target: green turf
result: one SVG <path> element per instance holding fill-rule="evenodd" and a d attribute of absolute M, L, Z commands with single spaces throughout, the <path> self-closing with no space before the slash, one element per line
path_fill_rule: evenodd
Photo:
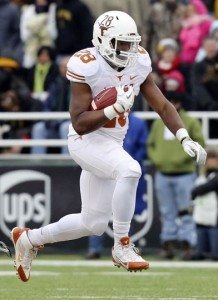
<path fill-rule="evenodd" d="M 0 276 L 0 299 L 4 300 L 61 299 L 132 299 L 136 300 L 147 299 L 218 299 L 218 269 L 197 268 L 193 269 L 187 268 L 152 268 L 147 271 L 136 273 L 131 273 L 124 270 L 113 267 L 76 267 L 68 266 L 64 267 L 44 266 L 34 266 L 33 271 L 33 275 L 28 283 L 23 283 L 14 276 Z M 8 266 L 0 265 L 0 272 L 13 270 L 12 266 Z M 37 271 L 51 272 L 56 274 L 36 276 L 34 273 Z"/>

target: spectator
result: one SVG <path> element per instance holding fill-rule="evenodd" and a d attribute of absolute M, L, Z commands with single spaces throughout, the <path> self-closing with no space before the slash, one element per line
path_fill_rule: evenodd
<path fill-rule="evenodd" d="M 67 63 L 71 57 L 67 56 L 66 57 L 62 57 L 59 61 L 59 67 L 60 77 L 58 77 L 54 87 L 54 92 L 52 97 L 49 97 L 50 100 L 56 99 L 56 104 L 52 110 L 57 111 L 64 112 L 69 110 L 70 96 L 70 83 L 68 79 L 67 81 L 66 75 L 67 67 Z M 67 139 L 69 129 L 70 121 L 68 120 L 62 121 L 64 120 L 61 120 L 56 122 L 56 126 L 58 129 L 58 133 L 57 138 L 63 139 Z M 63 146 L 61 149 L 61 153 L 67 155 L 65 154 L 69 154 L 67 146 Z"/>
<path fill-rule="evenodd" d="M 218 78 L 218 71 L 217 67 L 218 59 L 218 50 L 217 43 L 215 39 L 211 37 L 207 37 L 203 43 L 203 48 L 205 52 L 206 56 L 203 60 L 197 63 L 193 66 L 192 79 L 192 86 L 193 94 L 197 97 L 198 101 L 197 105 L 197 109 L 201 111 L 204 110 L 208 111 L 209 110 L 217 110 L 218 108 L 217 96 L 218 96 L 217 86 Z"/>
<path fill-rule="evenodd" d="M 167 90 L 166 84 L 165 80 L 169 79 L 168 78 L 168 75 L 174 72 L 175 72 L 179 73 L 180 64 L 180 60 L 178 52 L 179 48 L 177 43 L 174 39 L 170 38 L 167 38 L 160 40 L 157 46 L 157 50 L 158 58 L 156 62 L 154 63 L 153 68 L 153 72 L 152 72 L 155 81 L 163 93 Z M 182 84 L 181 86 L 181 82 L 178 87 L 174 89 L 181 88 L 185 89 L 184 84 L 184 79 L 182 78 Z M 184 76 L 180 73 L 180 78 Z"/>
<path fill-rule="evenodd" d="M 201 176 L 196 180 L 196 185 L 192 191 L 192 198 L 195 199 L 194 212 L 194 219 L 197 224 L 197 253 L 191 258 L 196 259 L 201 259 L 210 258 L 218 261 L 218 153 L 217 148 L 213 149 L 208 149 L 208 157 L 205 168 L 205 176 Z"/>
<path fill-rule="evenodd" d="M 163 251 L 163 258 L 174 258 L 174 248 L 177 241 L 179 241 L 182 251 L 182 259 L 189 259 L 191 254 L 191 248 L 196 244 L 196 237 L 195 226 L 190 212 L 191 204 L 191 191 L 193 187 L 196 176 L 196 167 L 194 162 L 185 154 L 180 149 L 180 144 L 165 126 L 161 120 L 155 120 L 152 126 L 148 140 L 148 156 L 150 160 L 156 168 L 155 181 L 155 191 L 158 202 L 161 221 L 161 231 L 160 238 Z M 200 144 L 204 144 L 199 121 L 191 117 L 181 108 L 181 104 L 180 95 L 176 93 L 166 93 L 167 98 L 173 103 L 192 138 L 197 140 Z"/>
<path fill-rule="evenodd" d="M 90 12 L 88 8 L 82 1 L 78 0 L 59 0 L 57 5 L 56 18 L 58 34 L 56 42 L 56 46 L 58 55 L 61 56 L 71 55 L 76 52 L 84 48 L 92 46 L 91 39 L 92 41 L 92 33 L 94 21 L 93 17 Z"/>
<path fill-rule="evenodd" d="M 185 92 L 185 82 L 183 74 L 179 71 L 178 70 L 174 70 L 165 75 L 163 82 L 163 92 L 167 92 L 174 91 L 181 94 Z"/>
<path fill-rule="evenodd" d="M 69 57 L 62 57 L 59 62 L 59 69 L 60 75 L 56 76 L 53 82 L 52 81 L 48 88 L 48 95 L 44 103 L 44 111 L 68 111 L 69 107 L 70 97 L 70 84 L 66 77 L 66 67 Z M 32 139 L 41 139 L 56 138 L 67 139 L 67 136 L 70 122 L 69 120 L 65 121 L 60 120 L 58 121 L 42 121 L 38 122 L 33 126 L 32 131 Z M 32 154 L 44 154 L 47 152 L 47 148 L 43 146 L 34 146 L 31 151 Z M 67 147 L 62 147 L 61 151 L 63 155 L 64 154 L 68 154 L 68 150 Z"/>
<path fill-rule="evenodd" d="M 20 37 L 20 17 L 19 8 L 8 0 L 0 0 L 0 56 L 8 56 L 12 57 L 19 62 L 21 62 L 22 58 L 22 47 Z"/>
<path fill-rule="evenodd" d="M 210 30 L 209 35 L 204 39 L 207 40 L 207 38 L 215 39 L 216 41 L 217 47 L 218 49 L 218 20 L 215 20 L 212 24 L 210 28 Z M 206 56 L 206 50 L 204 49 L 205 45 L 204 41 L 203 44 L 201 48 L 199 50 L 195 59 L 195 62 L 199 62 L 203 60 Z M 209 44 L 208 47 L 210 47 Z"/>
<path fill-rule="evenodd" d="M 22 10 L 21 19 L 20 29 L 21 33 L 21 38 L 24 44 L 24 53 L 23 66 L 26 68 L 31 68 L 36 62 L 38 49 L 42 46 L 47 46 L 54 47 L 54 40 L 56 39 L 57 35 L 55 20 L 55 13 L 56 5 L 48 0 L 35 0 L 34 4 L 28 5 L 23 6 Z"/>
<path fill-rule="evenodd" d="M 139 162 L 142 168 L 142 175 L 140 178 L 136 194 L 136 199 L 135 214 L 140 215 L 145 207 L 145 203 L 143 199 L 143 196 L 146 190 L 146 186 L 144 178 L 145 170 L 144 165 L 143 167 L 143 162 L 147 155 L 146 150 L 146 144 L 148 133 L 147 123 L 134 115 L 134 114 L 130 113 L 129 118 L 129 127 L 127 131 L 124 141 L 124 149 L 135 159 Z M 100 236 L 90 236 L 88 240 L 88 248 L 87 259 L 95 259 L 100 258 L 104 247 L 104 235 Z"/>
<path fill-rule="evenodd" d="M 159 57 L 155 66 L 159 74 L 164 75 L 170 73 L 171 71 L 178 70 L 180 66 L 180 60 L 178 52 L 179 50 L 177 42 L 173 39 L 172 39 L 166 38 L 168 39 L 163 39 L 158 43 L 157 50 Z"/>
<path fill-rule="evenodd" d="M 182 21 L 182 28 L 180 32 L 179 38 L 181 46 L 181 50 L 180 55 L 182 66 L 182 70 L 186 80 L 186 86 L 189 91 L 191 90 L 190 83 L 190 74 L 191 64 L 194 63 L 197 53 L 201 46 L 203 39 L 208 35 L 210 27 L 212 23 L 212 18 L 208 14 L 206 7 L 201 0 L 191 0 L 189 4 L 187 5 L 184 17 Z"/>
<path fill-rule="evenodd" d="M 218 111 L 218 90 L 217 86 L 218 82 L 218 54 L 217 41 L 213 38 L 208 37 L 204 40 L 203 47 L 206 53 L 206 57 L 202 61 L 195 64 L 192 69 L 192 75 L 191 79 L 193 96 L 197 99 L 197 110 L 202 111 Z M 212 120 L 210 123 L 210 138 L 218 138 L 217 126 L 218 124 L 217 120 Z"/>
<path fill-rule="evenodd" d="M 215 38 L 218 44 L 218 20 L 216 20 L 214 21 L 213 22 L 210 28 L 210 36 Z"/>
<path fill-rule="evenodd" d="M 29 87 L 31 91 L 33 99 L 34 98 L 39 99 L 43 102 L 46 100 L 49 94 L 49 90 L 50 88 L 53 84 L 55 80 L 59 75 L 59 72 L 57 64 L 55 62 L 55 54 L 54 50 L 50 47 L 46 46 L 42 46 L 38 51 L 37 56 L 37 61 L 35 65 L 31 68 L 24 71 L 24 78 Z"/>
<path fill-rule="evenodd" d="M 182 104 L 182 106 L 185 110 L 192 111 L 196 109 L 196 102 L 195 98 L 188 93 L 185 87 L 185 80 L 183 75 L 180 71 L 176 70 L 174 71 L 172 71 L 166 75 L 165 76 L 163 81 L 163 85 L 162 90 L 163 88 L 163 93 L 171 92 L 175 92 L 180 95 L 180 99 Z"/>
<path fill-rule="evenodd" d="M 153 72 L 153 76 L 156 83 L 164 94 L 169 91 L 174 91 L 181 94 L 182 99 L 183 97 L 182 106 L 187 110 L 195 110 L 196 107 L 194 98 L 188 92 L 185 85 L 185 80 L 184 76 L 180 70 L 181 66 L 181 63 L 179 55 L 179 48 L 178 44 L 175 39 L 170 38 L 166 38 L 159 41 L 157 48 L 157 53 L 159 57 L 156 63 L 154 63 Z"/>
<path fill-rule="evenodd" d="M 30 95 L 30 91 L 27 85 L 23 79 L 22 78 L 22 71 L 20 66 L 19 63 L 15 60 L 9 57 L 0 57 L 0 93 L 3 93 L 9 90 L 16 90 L 22 98 L 29 99 Z"/>
<path fill-rule="evenodd" d="M 180 21 L 182 17 L 184 8 L 184 4 L 180 1 L 174 0 L 164 0 L 160 1 L 156 1 L 152 5 L 149 15 L 148 20 L 146 25 L 145 23 L 145 28 L 147 28 L 147 49 L 153 59 L 156 59 L 156 46 L 161 39 L 167 38 L 171 38 L 177 40 L 179 33 L 181 29 L 181 23 Z"/>
<path fill-rule="evenodd" d="M 29 99 L 22 98 L 22 97 L 17 91 L 13 90 L 9 90 L 1 94 L 0 99 L 0 112 L 24 112 L 35 111 L 40 110 L 40 102 L 31 98 Z M 26 139 L 30 138 L 31 122 L 20 121 L 16 121 L 1 121 L 0 124 L 1 138 L 8 139 Z M 14 146 L 10 148 L 3 149 L 3 154 L 14 154 L 22 152 L 22 147 L 18 146 Z"/>
<path fill-rule="evenodd" d="M 24 70 L 24 76 L 25 80 L 30 88 L 32 97 L 41 101 L 44 111 L 51 111 L 55 101 L 52 96 L 55 88 L 55 83 L 59 75 L 59 71 L 58 67 L 55 62 L 55 54 L 54 50 L 50 47 L 46 46 L 42 46 L 38 51 L 37 58 L 37 62 L 32 68 Z M 40 138 L 41 126 L 41 122 L 38 122 L 33 125 L 31 135 L 34 140 Z M 31 153 L 37 153 L 43 148 L 35 146 L 31 149 Z"/>

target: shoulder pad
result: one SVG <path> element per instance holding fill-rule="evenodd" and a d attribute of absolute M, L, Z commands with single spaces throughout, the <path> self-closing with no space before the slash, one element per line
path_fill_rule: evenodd
<path fill-rule="evenodd" d="M 151 68 L 151 61 L 150 57 L 148 53 L 143 47 L 139 46 L 138 49 L 139 54 L 138 61 L 141 65 L 146 66 Z"/>
<path fill-rule="evenodd" d="M 89 48 L 82 50 L 75 53 L 70 59 L 67 65 L 67 70 L 66 77 L 71 81 L 82 82 L 86 82 L 86 78 L 92 76 L 98 71 L 99 67 L 99 62 L 97 58 L 96 52 L 94 48 Z"/>

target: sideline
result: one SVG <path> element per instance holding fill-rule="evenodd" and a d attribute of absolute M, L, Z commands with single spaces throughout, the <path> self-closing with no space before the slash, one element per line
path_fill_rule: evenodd
<path fill-rule="evenodd" d="M 33 265 L 38 266 L 45 266 L 62 267 L 60 266 L 69 267 L 114 267 L 112 261 L 106 261 L 108 260 L 103 261 L 95 260 L 90 261 L 84 260 L 44 260 L 39 259 L 34 261 L 33 260 Z M 218 262 L 210 261 L 198 261 L 194 262 L 178 261 L 149 261 L 150 265 L 150 269 L 153 268 L 205 268 L 218 269 Z M 4 266 L 14 264 L 13 260 L 5 259 L 0 259 L 0 266 Z"/>

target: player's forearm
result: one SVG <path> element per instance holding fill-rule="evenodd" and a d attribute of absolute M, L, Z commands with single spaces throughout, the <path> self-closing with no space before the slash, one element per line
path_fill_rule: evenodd
<path fill-rule="evenodd" d="M 176 135 L 176 132 L 181 128 L 185 128 L 185 127 L 177 111 L 173 105 L 169 102 L 167 101 L 164 106 L 162 110 L 158 112 L 163 121 L 170 131 L 175 135 Z"/>
<path fill-rule="evenodd" d="M 175 108 L 164 96 L 153 80 L 152 76 L 148 74 L 148 76 L 142 85 L 140 90 L 150 106 L 158 113 L 165 124 L 173 134 L 177 134 L 176 133 L 180 128 L 184 128 L 184 125 L 180 117 Z"/>
<path fill-rule="evenodd" d="M 96 130 L 104 125 L 109 121 L 107 117 L 105 115 L 102 109 L 98 111 L 86 111 L 76 116 L 71 116 L 71 118 L 72 124 L 76 132 L 80 135 L 82 135 L 87 134 Z"/>

